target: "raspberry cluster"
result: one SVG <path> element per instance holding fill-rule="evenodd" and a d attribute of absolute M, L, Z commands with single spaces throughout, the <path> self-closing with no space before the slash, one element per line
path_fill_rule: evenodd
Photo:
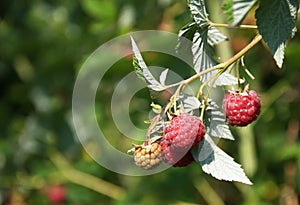
<path fill-rule="evenodd" d="M 196 146 L 203 140 L 205 133 L 205 128 L 202 122 L 198 117 L 185 113 L 178 116 L 173 117 L 169 124 L 165 127 L 164 132 L 164 136 L 161 141 L 161 143 L 164 159 L 165 162 L 173 166 L 178 167 L 186 166 L 194 161 L 193 157 L 190 151 L 191 146 Z"/>
<path fill-rule="evenodd" d="M 228 123 L 234 126 L 245 126 L 256 120 L 260 112 L 260 106 L 261 108 L 260 100 L 256 92 L 252 90 L 248 91 L 247 89 L 246 91 L 240 92 L 228 91 L 225 95 L 223 101 L 223 109 L 225 113 L 227 120 Z"/>
<path fill-rule="evenodd" d="M 147 170 L 155 167 L 159 165 L 162 160 L 162 156 L 161 152 L 162 152 L 161 146 L 159 143 L 155 142 L 151 143 L 153 144 L 147 145 L 143 145 L 135 147 L 134 156 L 134 160 L 136 165 L 142 168 Z"/>

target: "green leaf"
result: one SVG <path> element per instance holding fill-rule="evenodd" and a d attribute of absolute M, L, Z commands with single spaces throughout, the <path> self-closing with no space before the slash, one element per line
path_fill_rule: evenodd
<path fill-rule="evenodd" d="M 131 40 L 133 52 L 134 53 L 133 60 L 133 65 L 135 69 L 137 76 L 147 83 L 147 85 L 150 91 L 150 93 L 153 98 L 157 97 L 159 93 L 157 93 L 166 89 L 166 87 L 165 86 L 161 84 L 155 79 L 145 63 L 139 50 L 133 38 L 131 36 Z"/>
<path fill-rule="evenodd" d="M 162 71 L 160 75 L 159 80 L 162 86 L 163 84 L 165 87 L 165 84 L 167 76 L 169 69 L 166 69 Z"/>
<path fill-rule="evenodd" d="M 197 30 L 201 30 L 199 26 L 195 23 L 192 23 L 184 27 L 179 31 L 178 38 L 178 44 L 176 48 L 178 52 L 180 50 L 183 52 L 191 49 L 191 43 L 187 41 L 189 40 L 192 41 L 194 37 L 194 35 Z M 228 41 L 228 37 L 221 33 L 216 27 L 212 26 L 208 28 L 201 29 L 204 30 L 208 29 L 207 30 L 208 33 L 207 38 L 207 42 L 208 42 L 210 46 L 214 46 L 224 41 Z"/>
<path fill-rule="evenodd" d="M 191 52 L 191 50 L 192 42 L 191 42 L 198 27 L 196 23 L 195 22 L 190 24 L 189 24 L 181 29 L 178 34 L 178 43 L 176 47 L 176 51 L 178 52 L 187 53 Z"/>
<path fill-rule="evenodd" d="M 182 93 L 181 94 L 176 100 L 178 103 L 178 104 L 182 104 L 185 112 L 192 112 L 192 111 L 200 108 L 201 104 L 201 103 L 198 98 L 197 98 L 194 96 L 188 94 Z"/>
<path fill-rule="evenodd" d="M 232 157 L 227 154 L 217 146 L 207 133 L 204 140 L 200 143 L 198 147 L 194 147 L 191 151 L 196 162 L 197 162 L 201 165 L 202 169 L 205 173 L 210 174 L 218 180 L 235 181 L 251 185 L 252 184 L 246 175 L 240 164 L 236 163 Z"/>
<path fill-rule="evenodd" d="M 234 0 L 233 3 L 233 20 L 231 24 L 235 26 L 238 25 L 240 25 L 250 10 L 255 4 L 258 1 L 256 0 Z"/>
<path fill-rule="evenodd" d="M 190 0 L 188 4 L 190 10 L 192 14 L 193 18 L 196 23 L 201 29 L 209 26 L 209 22 L 208 15 L 206 11 L 205 5 L 203 0 Z"/>
<path fill-rule="evenodd" d="M 238 83 L 238 78 L 227 72 L 222 73 L 220 76 L 219 76 L 215 82 L 214 86 L 222 86 L 233 85 L 237 85 Z M 240 83 L 242 83 L 245 81 L 242 79 L 240 79 Z"/>
<path fill-rule="evenodd" d="M 223 11 L 226 15 L 228 23 L 235 26 L 238 25 L 240 25 L 250 10 L 255 4 L 258 1 L 256 0 L 224 0 L 222 8 Z"/>
<path fill-rule="evenodd" d="M 184 48 L 185 52 L 189 52 L 188 48 L 192 50 L 194 70 L 198 73 L 212 67 L 218 63 L 214 58 L 214 53 L 213 46 L 228 39 L 225 35 L 221 33 L 218 29 L 212 26 L 209 26 L 209 22 L 208 15 L 206 11 L 204 1 L 196 0 L 190 0 L 188 4 L 194 20 L 195 22 L 188 25 L 181 29 L 178 36 L 178 42 L 177 51 L 179 50 L 178 48 Z M 201 81 L 203 82 L 210 78 L 211 74 L 216 74 L 215 72 L 211 72 L 201 76 Z M 185 39 L 191 40 L 192 43 L 189 42 Z"/>
<path fill-rule="evenodd" d="M 222 33 L 215 27 L 211 26 L 213 27 L 209 27 L 208 32 L 208 36 L 207 40 L 210 45 L 212 46 L 216 45 L 220 43 L 228 40 L 228 37 L 226 36 Z"/>
<path fill-rule="evenodd" d="M 189 3 L 189 7 L 195 22 L 182 29 L 182 32 L 179 32 L 179 36 L 181 36 L 185 33 L 189 35 L 183 35 L 188 39 L 192 40 L 191 35 L 195 33 L 195 29 L 202 30 L 200 31 L 208 30 L 208 37 L 207 39 L 210 45 L 213 46 L 223 41 L 228 40 L 228 38 L 217 29 L 217 28 L 209 26 L 209 20 L 208 15 L 206 11 L 204 1 L 200 0 L 196 1 L 197 0 L 191 0 Z M 191 29 L 191 32 L 186 33 L 188 32 L 186 31 L 190 29 Z"/>
<path fill-rule="evenodd" d="M 267 44 L 279 68 L 281 68 L 283 63 L 284 55 L 284 50 L 288 39 L 294 36 L 296 29 L 296 25 L 297 13 L 299 6 L 299 1 L 295 0 L 288 0 L 284 1 L 280 0 L 265 0 L 260 2 L 260 5 L 256 12 L 255 16 L 257 20 L 258 29 L 264 40 Z"/>
<path fill-rule="evenodd" d="M 206 119 L 208 126 L 207 125 L 208 128 L 207 133 L 212 136 L 215 137 L 219 138 L 223 138 L 227 139 L 234 140 L 234 138 L 226 122 L 226 118 L 224 114 L 221 111 L 219 107 L 216 103 L 212 101 L 207 109 L 207 119 Z"/>
<path fill-rule="evenodd" d="M 208 34 L 207 30 L 200 32 L 197 30 L 194 35 L 192 48 L 193 58 L 194 69 L 196 72 L 200 72 L 212 67 L 217 64 L 216 60 L 213 57 L 213 50 L 211 46 L 209 44 L 207 38 L 208 38 Z M 203 82 L 207 80 L 212 74 L 211 73 L 207 73 L 206 75 L 201 76 L 201 81 Z"/>

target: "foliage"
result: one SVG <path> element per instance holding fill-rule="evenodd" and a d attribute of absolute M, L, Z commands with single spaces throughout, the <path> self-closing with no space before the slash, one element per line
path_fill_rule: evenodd
<path fill-rule="evenodd" d="M 190 1 L 188 5 L 193 8 L 196 15 L 191 17 L 186 2 L 180 0 L 168 1 L 156 0 L 142 1 L 96 1 L 88 0 L 76 1 L 67 0 L 63 1 L 1 1 L 0 36 L 1 40 L 0 59 L 0 178 L 0 204 L 50 204 L 45 195 L 46 188 L 63 183 L 67 194 L 65 204 L 235 204 L 296 204 L 300 194 L 299 109 L 299 67 L 300 39 L 299 32 L 294 32 L 299 23 L 296 19 L 299 1 L 291 1 L 277 1 L 270 1 L 224 0 L 222 6 L 218 0 L 205 1 L 207 15 L 201 15 L 204 8 L 200 1 Z M 87 56 L 103 43 L 119 35 L 133 30 L 160 29 L 171 31 L 194 41 L 194 52 L 205 51 L 204 55 L 199 55 L 194 60 L 196 66 L 205 63 L 207 67 L 217 65 L 225 52 L 216 48 L 227 47 L 226 40 L 230 39 L 229 51 L 239 52 L 242 44 L 244 47 L 257 32 L 253 27 L 256 15 L 258 29 L 272 54 L 259 43 L 237 64 L 242 66 L 239 73 L 261 94 L 263 105 L 262 115 L 256 123 L 244 129 L 230 128 L 236 141 L 222 140 L 217 145 L 241 164 L 253 184 L 252 186 L 220 181 L 202 172 L 196 164 L 184 169 L 170 169 L 152 176 L 140 177 L 130 177 L 111 172 L 100 166 L 87 155 L 73 131 L 71 116 L 71 99 L 75 78 Z M 115 85 L 121 78 L 132 70 L 131 59 L 121 60 L 106 73 L 96 98 L 97 119 L 111 136 L 110 140 L 115 146 L 130 145 L 118 131 L 109 112 L 111 94 Z M 142 89 L 132 100 L 130 116 L 137 126 L 144 128 L 143 122 L 149 114 L 142 107 L 151 103 L 148 91 Z M 167 56 L 142 53 L 146 62 L 166 66 L 186 77 L 194 74 L 195 70 L 183 69 L 183 65 Z M 220 118 L 220 124 L 213 125 L 225 130 L 223 138 L 233 138 L 226 133 L 227 127 L 222 126 L 223 120 L 217 107 L 211 104 L 212 109 L 208 115 Z M 219 28 L 224 22 L 211 22 L 217 17 L 221 19 L 229 19 L 230 29 Z M 179 96 L 185 101 L 186 109 L 194 109 L 188 102 L 196 100 L 190 96 Z M 168 86 L 163 79 L 171 72 L 164 71 L 158 81 L 159 85 Z M 186 48 L 179 41 L 178 50 L 184 52 Z M 250 24 L 246 30 L 232 30 L 233 25 L 243 29 Z M 269 24 L 273 17 L 281 22 Z M 219 136 L 221 131 L 214 133 L 212 129 L 211 136 Z M 251 80 L 248 70 L 255 76 L 255 81 Z M 272 56 L 282 69 L 277 69 Z M 228 78 L 231 83 L 234 79 L 225 73 Z M 201 72 L 202 67 L 198 66 L 196 72 Z M 231 160 L 227 155 L 221 154 L 227 160 Z M 283 47 L 285 59 L 282 65 Z M 207 74 L 202 82 L 211 77 Z M 221 96 L 222 92 L 216 93 L 215 97 Z M 221 14 L 221 6 L 225 14 Z"/>

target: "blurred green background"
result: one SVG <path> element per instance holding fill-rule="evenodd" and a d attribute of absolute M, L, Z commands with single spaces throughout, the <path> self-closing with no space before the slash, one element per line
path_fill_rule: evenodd
<path fill-rule="evenodd" d="M 131 31 L 154 29 L 176 32 L 191 20 L 185 1 L 177 0 L 149 0 L 145 1 L 131 0 L 81 0 L 77 1 L 39 0 L 3 0 L 0 4 L 0 165 L 0 203 L 5 205 L 68 204 L 76 205 L 91 204 L 111 204 L 115 205 L 140 204 L 146 205 L 159 204 L 181 205 L 196 204 L 210 205 L 235 204 L 252 204 L 267 205 L 271 204 L 294 205 L 299 204 L 300 187 L 300 142 L 299 138 L 300 100 L 300 32 L 288 43 L 283 69 L 277 68 L 270 54 L 262 43 L 258 45 L 246 55 L 245 61 L 248 68 L 257 79 L 249 81 L 251 87 L 260 93 L 262 100 L 262 113 L 254 125 L 240 129 L 232 128 L 236 141 L 221 140 L 218 145 L 242 164 L 254 186 L 250 186 L 237 183 L 219 181 L 201 171 L 200 165 L 194 164 L 184 168 L 171 168 L 159 174 L 142 177 L 132 177 L 120 175 L 105 169 L 99 165 L 88 156 L 78 141 L 73 129 L 71 112 L 72 92 L 77 73 L 85 60 L 98 46 L 113 38 Z M 96 99 L 97 114 L 102 127 L 111 135 L 111 143 L 122 144 L 124 137 L 116 128 L 109 112 L 110 100 L 115 84 L 125 75 L 133 70 L 130 59 L 123 59 L 105 75 L 101 85 L 103 89 Z M 223 58 L 227 58 L 245 46 L 255 34 L 253 31 L 241 30 L 225 30 L 231 41 L 230 44 L 224 44 L 219 54 Z M 146 128 L 143 122 L 147 116 L 148 108 L 144 106 L 152 102 L 146 89 L 137 94 L 131 106 L 131 118 L 138 127 Z M 182 72 L 181 65 L 164 55 L 150 55 L 145 58 L 146 62 L 166 64 L 169 68 Z M 220 9 L 220 0 L 210 1 L 208 5 L 212 20 L 221 23 L 223 19 Z M 255 24 L 253 10 L 245 20 L 244 24 Z M 183 71 L 184 75 L 189 76 L 193 71 Z M 59 191 L 53 191 L 53 187 Z M 51 193 L 55 199 L 51 199 Z"/>

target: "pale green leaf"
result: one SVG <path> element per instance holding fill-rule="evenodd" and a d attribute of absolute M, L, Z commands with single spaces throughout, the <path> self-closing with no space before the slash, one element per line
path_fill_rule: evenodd
<path fill-rule="evenodd" d="M 137 76 L 142 79 L 146 82 L 151 93 L 150 93 L 152 97 L 157 97 L 158 93 L 157 92 L 165 90 L 166 88 L 155 79 L 145 63 L 139 50 L 133 38 L 131 37 L 132 48 L 133 50 L 134 55 L 133 60 L 133 65 L 135 69 Z"/>
<path fill-rule="evenodd" d="M 207 40 L 210 45 L 212 46 L 216 45 L 220 43 L 228 40 L 228 37 L 226 36 L 222 33 L 215 27 L 211 26 L 213 27 L 209 27 L 208 32 L 208 36 Z"/>
<path fill-rule="evenodd" d="M 199 99 L 194 96 L 183 93 L 181 93 L 181 94 L 176 100 L 180 106 L 180 104 L 182 104 L 185 112 L 187 113 L 200 108 L 201 104 L 199 100 Z"/>
<path fill-rule="evenodd" d="M 216 60 L 213 57 L 213 51 L 212 47 L 208 44 L 207 39 L 207 30 L 201 31 L 203 32 L 196 31 L 193 38 L 193 43 L 192 47 L 193 59 L 194 69 L 196 72 L 200 72 L 212 67 L 217 64 Z M 201 78 L 202 82 L 206 81 L 211 75 L 211 73 L 207 73 L 207 74 L 202 76 Z"/>
<path fill-rule="evenodd" d="M 255 4 L 258 1 L 256 0 L 224 0 L 222 8 L 223 11 L 226 15 L 227 21 L 232 25 L 237 26 L 235 25 L 240 25 L 250 10 Z"/>
<path fill-rule="evenodd" d="M 215 82 L 214 86 L 222 86 L 233 85 L 237 85 L 238 83 L 238 78 L 227 72 L 222 73 L 220 76 L 219 76 Z M 245 81 L 242 79 L 240 79 L 240 83 L 242 83 Z"/>
<path fill-rule="evenodd" d="M 234 181 L 252 185 L 251 181 L 248 178 L 245 173 L 240 164 L 236 163 L 232 157 L 227 154 L 217 146 L 207 133 L 204 140 L 200 143 L 198 147 L 192 148 L 192 153 L 195 161 L 199 163 L 205 173 L 210 174 L 214 177 L 219 180 Z"/>
<path fill-rule="evenodd" d="M 165 86 L 165 84 L 167 76 L 169 69 L 166 69 L 162 71 L 159 78 L 160 82 L 161 85 Z"/>
<path fill-rule="evenodd" d="M 208 15 L 206 11 L 205 5 L 203 0 L 190 0 L 188 4 L 189 7 L 192 14 L 193 18 L 196 23 L 201 29 L 209 26 L 209 22 Z"/>
<path fill-rule="evenodd" d="M 223 138 L 227 139 L 234 140 L 234 138 L 226 122 L 226 118 L 224 114 L 221 111 L 219 107 L 216 103 L 212 101 L 207 109 L 206 116 L 206 121 L 208 125 L 207 133 L 212 136 L 215 137 L 219 138 Z"/>

